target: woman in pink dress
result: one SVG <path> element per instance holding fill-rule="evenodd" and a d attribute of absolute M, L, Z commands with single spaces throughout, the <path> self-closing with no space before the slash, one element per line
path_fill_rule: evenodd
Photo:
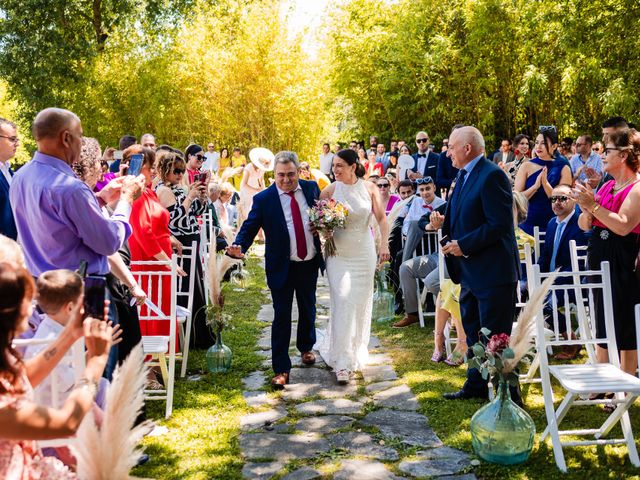
<path fill-rule="evenodd" d="M 607 261 L 610 265 L 613 314 L 616 342 L 619 351 L 621 367 L 627 373 L 635 376 L 637 367 L 637 351 L 634 306 L 640 302 L 640 286 L 636 276 L 636 262 L 640 244 L 640 134 L 635 129 L 625 129 L 609 134 L 606 138 L 605 158 L 603 162 L 604 169 L 613 179 L 604 183 L 595 196 L 591 189 L 578 183 L 575 188 L 574 194 L 582 210 L 579 220 L 580 227 L 586 231 L 591 231 L 588 246 L 588 265 L 590 269 L 600 269 L 601 262 Z M 597 336 L 602 339 L 605 334 L 602 293 L 598 290 L 595 297 L 596 310 L 595 315 Z M 607 349 L 597 346 L 598 361 L 604 363 L 609 362 Z"/>
<path fill-rule="evenodd" d="M 20 354 L 12 347 L 12 340 L 28 329 L 28 320 L 33 310 L 32 303 L 35 293 L 35 285 L 32 277 L 28 271 L 12 263 L 2 262 L 0 268 L 0 331 L 0 478 L 7 480 L 52 479 L 73 479 L 77 476 L 58 460 L 52 457 L 43 457 L 36 443 L 37 440 L 64 438 L 75 434 L 82 420 L 92 407 L 97 390 L 97 386 L 105 367 L 112 341 L 113 329 L 107 322 L 91 318 L 82 321 L 82 312 L 78 310 L 76 320 L 70 322 L 55 341 L 33 358 L 23 362 Z M 59 410 L 34 403 L 33 390 L 54 368 L 73 344 L 84 333 L 87 352 L 84 381 L 78 383 Z"/>
<path fill-rule="evenodd" d="M 390 179 L 385 176 L 378 179 L 376 183 L 379 190 L 383 205 L 385 205 L 385 212 L 387 216 L 395 204 L 400 200 L 398 196 L 390 193 L 391 188 L 391 184 Z"/>

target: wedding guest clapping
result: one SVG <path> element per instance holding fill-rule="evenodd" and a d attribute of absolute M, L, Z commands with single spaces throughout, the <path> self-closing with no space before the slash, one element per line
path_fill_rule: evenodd
<path fill-rule="evenodd" d="M 0 459 L 0 478 L 44 478 L 73 479 L 77 477 L 58 460 L 52 457 L 42 458 L 35 441 L 67 437 L 75 434 L 82 420 L 93 406 L 98 384 L 107 361 L 108 353 L 113 342 L 114 330 L 107 321 L 90 318 L 83 321 L 80 314 L 63 329 L 59 337 L 43 351 L 32 359 L 23 361 L 19 353 L 11 346 L 12 340 L 27 328 L 27 320 L 31 314 L 35 287 L 31 274 L 24 269 L 7 263 L 0 263 L 0 317 Z M 60 408 L 47 407 L 33 401 L 33 388 L 39 385 L 51 372 L 75 341 L 84 335 L 86 348 L 86 365 L 83 376 Z"/>
<path fill-rule="evenodd" d="M 616 341 L 620 354 L 622 370 L 635 376 L 637 366 L 634 306 L 640 302 L 640 286 L 635 275 L 635 267 L 640 245 L 640 176 L 638 172 L 640 164 L 640 134 L 634 129 L 618 129 L 606 135 L 605 156 L 603 163 L 604 171 L 613 178 L 605 182 L 595 195 L 591 188 L 577 183 L 574 190 L 574 196 L 582 210 L 579 220 L 580 227 L 584 230 L 591 230 L 588 246 L 588 263 L 590 269 L 599 269 L 602 261 L 610 262 L 611 284 Z M 596 300 L 596 328 L 598 337 L 603 339 L 605 330 L 602 295 L 599 291 Z M 598 345 L 597 355 L 600 362 L 608 362 L 608 353 Z"/>

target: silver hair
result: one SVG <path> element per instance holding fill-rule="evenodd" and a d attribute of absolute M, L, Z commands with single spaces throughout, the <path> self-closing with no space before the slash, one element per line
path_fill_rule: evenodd
<path fill-rule="evenodd" d="M 220 184 L 216 182 L 212 182 L 208 184 L 208 193 L 219 193 L 221 189 L 220 186 Z"/>
<path fill-rule="evenodd" d="M 296 153 L 292 151 L 281 151 L 276 153 L 274 159 L 274 168 L 275 170 L 275 165 L 280 164 L 292 163 L 297 167 L 295 168 L 300 168 L 300 164 Z"/>

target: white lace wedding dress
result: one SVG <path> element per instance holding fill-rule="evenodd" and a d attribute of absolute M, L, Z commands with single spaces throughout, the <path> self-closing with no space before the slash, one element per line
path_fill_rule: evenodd
<path fill-rule="evenodd" d="M 359 179 L 352 185 L 336 182 L 333 198 L 346 206 L 349 211 L 345 228 L 334 230 L 334 237 L 338 255 L 327 258 L 326 269 L 330 290 L 330 318 L 327 332 L 320 332 L 318 348 L 325 362 L 337 372 L 341 370 L 355 371 L 361 369 L 367 363 L 371 322 L 373 295 L 373 285 L 376 262 L 374 239 L 369 226 L 372 215 L 372 202 L 363 180 Z"/>

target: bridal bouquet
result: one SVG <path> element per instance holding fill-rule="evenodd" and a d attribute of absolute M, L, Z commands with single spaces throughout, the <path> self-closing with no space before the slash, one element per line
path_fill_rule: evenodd
<path fill-rule="evenodd" d="M 311 226 L 317 231 L 321 233 L 325 239 L 324 247 L 325 253 L 325 257 L 336 256 L 336 247 L 335 242 L 332 236 L 333 232 L 336 228 L 344 228 L 348 214 L 347 208 L 342 204 L 333 199 L 328 200 L 316 200 L 315 205 L 307 211 L 308 213 Z"/>

